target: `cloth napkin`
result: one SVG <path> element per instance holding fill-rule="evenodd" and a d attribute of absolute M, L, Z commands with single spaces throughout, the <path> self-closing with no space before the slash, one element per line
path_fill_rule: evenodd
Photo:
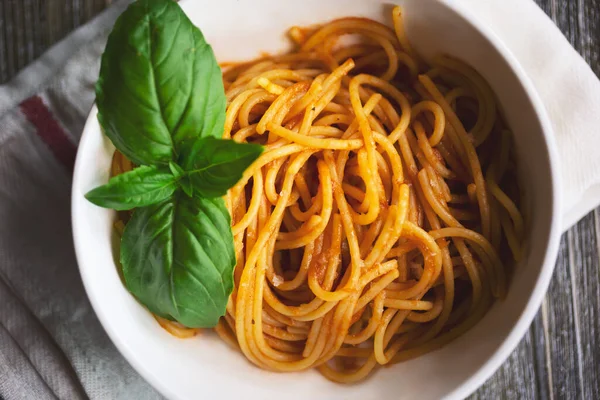
<path fill-rule="evenodd" d="M 18 75 L 11 83 L 0 87 L 0 395 L 4 400 L 25 399 L 153 399 L 162 397 L 142 379 L 117 352 L 93 313 L 82 286 L 76 264 L 71 237 L 70 214 L 70 183 L 77 144 L 86 117 L 94 100 L 93 88 L 99 69 L 99 59 L 110 27 L 129 1 L 120 0 L 92 22 L 75 32 Z M 544 13 L 530 0 L 454 0 L 463 2 L 498 35 L 515 55 L 535 85 L 550 116 L 559 147 L 565 192 L 564 227 L 570 226 L 600 202 L 600 158 L 594 154 L 600 145 L 597 129 L 600 125 L 600 82 L 588 66 Z"/>

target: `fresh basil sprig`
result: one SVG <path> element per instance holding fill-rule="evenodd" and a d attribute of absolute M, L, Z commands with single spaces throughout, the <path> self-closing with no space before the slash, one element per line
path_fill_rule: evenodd
<path fill-rule="evenodd" d="M 262 153 L 262 146 L 222 140 L 226 104 L 221 72 L 210 45 L 173 0 L 137 0 L 117 20 L 107 42 L 96 87 L 98 118 L 104 132 L 119 151 L 139 166 L 130 172 L 114 177 L 106 184 L 87 193 L 86 198 L 98 206 L 122 210 L 136 208 L 123 233 L 120 255 L 125 283 L 129 291 L 152 312 L 162 317 L 175 320 L 188 327 L 213 327 L 224 314 L 227 302 L 233 288 L 233 270 L 236 264 L 230 216 L 221 197 L 241 178 L 244 171 Z"/>

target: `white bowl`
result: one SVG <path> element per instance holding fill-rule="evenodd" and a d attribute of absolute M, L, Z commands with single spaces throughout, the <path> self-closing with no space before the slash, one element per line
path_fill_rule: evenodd
<path fill-rule="evenodd" d="M 512 280 L 507 298 L 495 304 L 482 321 L 464 335 L 441 349 L 411 361 L 378 370 L 371 378 L 359 384 L 346 386 L 329 382 L 314 371 L 298 373 L 271 373 L 257 368 L 211 333 L 204 333 L 193 339 L 183 340 L 175 338 L 162 329 L 153 318 L 127 291 L 122 284 L 115 265 L 117 254 L 113 233 L 114 212 L 94 206 L 83 197 L 87 191 L 107 181 L 113 146 L 101 133 L 95 107 L 90 114 L 82 136 L 76 163 L 72 196 L 72 213 L 75 248 L 83 281 L 92 304 L 102 324 L 120 351 L 145 379 L 170 399 L 225 398 L 265 399 L 269 398 L 304 399 L 373 399 L 392 396 L 396 399 L 420 399 L 459 398 L 469 395 L 493 373 L 510 354 L 526 331 L 540 305 L 552 274 L 560 236 L 558 159 L 548 119 L 534 89 L 514 58 L 497 38 L 454 1 L 420 0 L 387 1 L 383 0 L 261 0 L 255 1 L 222 0 L 213 2 L 185 1 L 180 3 L 193 22 L 200 27 L 213 47 L 219 60 L 233 61 L 256 57 L 261 52 L 284 51 L 289 44 L 284 34 L 291 25 L 309 25 L 344 16 L 364 16 L 390 23 L 391 3 L 404 5 L 406 31 L 415 48 L 427 57 L 442 52 L 458 57 L 475 67 L 491 85 L 515 135 L 522 185 L 527 197 L 525 206 L 529 226 L 527 251 Z"/>

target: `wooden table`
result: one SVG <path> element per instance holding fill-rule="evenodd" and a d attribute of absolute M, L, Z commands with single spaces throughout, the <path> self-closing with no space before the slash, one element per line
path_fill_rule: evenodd
<path fill-rule="evenodd" d="M 473 399 L 494 399 L 498 398 L 521 399 L 600 399 L 600 209 L 596 209 L 562 237 L 561 248 L 554 276 L 545 300 L 530 329 L 517 348 L 496 374 L 473 395 Z M 8 80 L 51 45 L 102 10 L 112 0 L 0 0 L 0 84 Z M 600 74 L 600 0 L 535 0 L 555 22 L 573 45 L 592 67 L 596 74 Z"/>

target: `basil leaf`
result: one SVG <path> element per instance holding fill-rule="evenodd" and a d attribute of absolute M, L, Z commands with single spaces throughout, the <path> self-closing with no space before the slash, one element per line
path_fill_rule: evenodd
<path fill-rule="evenodd" d="M 209 138 L 201 138 L 193 142 L 189 148 L 184 148 L 182 152 L 183 166 L 189 177 L 195 192 L 204 197 L 219 197 L 225 195 L 227 191 L 240 180 L 245 170 L 259 157 L 263 150 L 262 146 L 254 144 L 238 143 L 232 140 L 228 140 Z"/>
<path fill-rule="evenodd" d="M 194 193 L 194 188 L 189 177 L 190 176 L 184 176 L 179 182 L 180 187 L 187 196 L 192 197 Z"/>
<path fill-rule="evenodd" d="M 180 142 L 189 137 L 221 137 L 225 118 L 225 97 L 221 72 L 210 46 L 206 42 L 200 30 L 194 26 L 175 1 L 169 0 L 139 0 L 131 5 L 117 20 L 109 37 L 102 59 L 99 78 L 96 87 L 96 95 L 99 121 L 105 133 L 117 148 L 128 158 L 138 165 L 164 164 L 176 159 Z"/>
<path fill-rule="evenodd" d="M 151 166 L 142 166 L 130 171 L 116 176 L 110 179 L 108 183 L 92 190 L 85 195 L 89 201 L 101 207 L 110 208 L 117 210 L 128 210 L 133 208 L 145 206 L 160 202 L 170 197 L 178 187 L 177 182 L 177 178 L 170 173 L 168 169 Z"/>
<path fill-rule="evenodd" d="M 124 230 L 121 247 L 121 261 L 126 285 L 129 291 L 152 312 L 160 316 L 175 320 L 188 327 L 206 328 L 215 326 L 220 317 L 224 315 L 229 297 L 233 289 L 233 270 L 236 262 L 229 215 L 222 198 L 208 199 L 176 195 L 170 199 L 161 203 L 137 209 Z"/>
<path fill-rule="evenodd" d="M 183 176 L 185 175 L 185 171 L 177 164 L 171 161 L 170 161 L 168 165 L 170 170 L 173 175 L 174 176 L 178 178 Z"/>

